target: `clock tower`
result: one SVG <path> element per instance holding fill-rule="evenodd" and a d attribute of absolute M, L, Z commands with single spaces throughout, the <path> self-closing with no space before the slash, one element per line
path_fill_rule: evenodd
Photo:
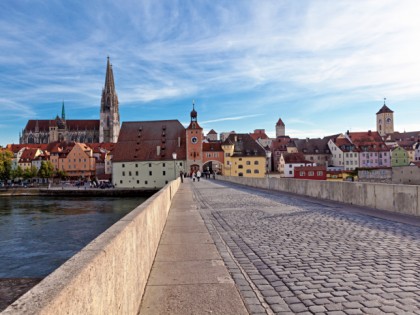
<path fill-rule="evenodd" d="M 376 113 L 377 131 L 382 137 L 385 137 L 386 135 L 394 133 L 394 122 L 393 111 L 386 106 L 385 101 L 387 99 L 384 99 L 384 104 L 382 108 Z"/>
<path fill-rule="evenodd" d="M 199 125 L 197 121 L 197 113 L 195 109 L 195 105 L 193 100 L 193 108 L 190 114 L 191 121 L 190 124 L 186 130 L 186 151 L 187 149 L 186 171 L 189 172 L 198 171 L 198 170 L 202 171 L 202 149 L 203 133 L 203 129 Z"/>

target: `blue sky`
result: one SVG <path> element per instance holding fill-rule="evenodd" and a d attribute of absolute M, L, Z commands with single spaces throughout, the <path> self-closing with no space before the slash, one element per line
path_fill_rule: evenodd
<path fill-rule="evenodd" d="M 274 137 L 274 126 L 280 116 L 285 123 L 287 134 L 294 137 L 320 137 L 349 130 L 360 131 L 376 128 L 375 115 L 387 97 L 387 106 L 394 110 L 395 126 L 398 131 L 420 130 L 420 2 L 404 0 L 345 1 L 341 0 L 291 1 L 165 0 L 120 1 L 92 0 L 2 0 L 0 4 L 0 126 L 0 145 L 18 142 L 19 132 L 29 119 L 52 119 L 61 112 L 61 102 L 65 102 L 67 119 L 99 119 L 101 91 L 105 78 L 106 56 L 110 57 L 113 67 L 122 121 L 178 119 L 183 123 L 188 123 L 192 100 L 195 100 L 199 122 L 205 130 L 248 132 L 263 128 Z"/>

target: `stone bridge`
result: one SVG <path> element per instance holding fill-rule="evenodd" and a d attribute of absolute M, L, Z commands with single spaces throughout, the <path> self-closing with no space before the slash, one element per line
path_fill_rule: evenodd
<path fill-rule="evenodd" d="M 186 178 L 172 200 L 171 205 L 144 292 L 134 300 L 138 314 L 343 314 L 420 314 L 420 217 L 411 216 L 280 192 L 248 187 L 217 180 L 203 180 L 195 183 Z M 23 299 L 7 309 L 5 314 L 24 313 L 32 301 Z M 44 308 L 39 308 L 35 313 L 75 313 L 66 308 L 58 312 L 56 307 L 50 312 L 43 312 Z M 94 310 L 86 313 L 102 313 Z"/>

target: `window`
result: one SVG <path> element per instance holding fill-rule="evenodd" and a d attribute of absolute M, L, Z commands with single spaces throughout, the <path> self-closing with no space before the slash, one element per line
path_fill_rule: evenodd
<path fill-rule="evenodd" d="M 292 171 L 289 171 L 289 174 L 292 175 Z"/>
<path fill-rule="evenodd" d="M 254 170 L 254 173 L 257 174 L 259 173 L 259 170 L 255 169 L 257 170 Z"/>
<path fill-rule="evenodd" d="M 168 184 L 168 180 L 167 181 L 166 179 L 165 184 Z"/>
<path fill-rule="evenodd" d="M 139 180 L 137 180 L 137 184 L 139 184 Z"/>
<path fill-rule="evenodd" d="M 145 181 L 145 185 L 149 184 L 148 183 L 148 181 Z"/>
<path fill-rule="evenodd" d="M 120 180 L 120 184 L 123 184 L 123 180 Z"/>
<path fill-rule="evenodd" d="M 239 170 L 240 169 L 243 169 L 243 165 L 238 165 Z"/>
<path fill-rule="evenodd" d="M 135 164 L 136 169 L 138 166 L 138 164 Z"/>
<path fill-rule="evenodd" d="M 259 161 L 254 161 L 254 165 L 258 165 L 259 163 Z"/>
<path fill-rule="evenodd" d="M 125 172 L 123 170 L 122 175 L 123 176 L 125 176 Z"/>
<path fill-rule="evenodd" d="M 247 169 L 246 172 L 247 174 L 251 174 L 251 170 L 249 169 Z"/>
<path fill-rule="evenodd" d="M 229 157 L 231 155 L 229 153 L 225 153 L 225 157 Z"/>
<path fill-rule="evenodd" d="M 314 176 L 314 172 L 313 171 L 309 171 L 308 174 L 308 176 Z"/>
<path fill-rule="evenodd" d="M 153 164 L 149 163 L 149 167 L 152 167 L 152 165 Z"/>
<path fill-rule="evenodd" d="M 125 166 L 125 164 L 122 164 L 122 168 L 126 167 Z"/>
<path fill-rule="evenodd" d="M 243 173 L 240 172 L 238 175 L 239 176 L 243 176 Z"/>
<path fill-rule="evenodd" d="M 136 174 L 137 177 L 138 175 L 138 171 L 137 170 L 135 174 Z"/>
<path fill-rule="evenodd" d="M 250 161 L 246 161 L 246 165 L 251 165 L 251 162 Z"/>
<path fill-rule="evenodd" d="M 299 175 L 301 176 L 305 176 L 305 171 L 300 171 Z"/>
<path fill-rule="evenodd" d="M 163 171 L 163 176 L 167 175 L 166 174 L 166 171 Z"/>
<path fill-rule="evenodd" d="M 152 176 L 152 171 L 149 171 L 149 176 Z"/>
<path fill-rule="evenodd" d="M 132 174 L 130 170 L 129 172 L 129 176 L 132 176 Z"/>
<path fill-rule="evenodd" d="M 242 158 L 239 158 L 239 161 L 242 161 Z"/>
<path fill-rule="evenodd" d="M 167 165 L 164 163 L 161 165 L 164 167 Z"/>
<path fill-rule="evenodd" d="M 323 176 L 323 171 L 317 171 L 317 176 Z"/>

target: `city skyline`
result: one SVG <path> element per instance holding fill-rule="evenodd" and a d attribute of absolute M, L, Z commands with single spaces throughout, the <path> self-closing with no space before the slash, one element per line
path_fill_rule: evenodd
<path fill-rule="evenodd" d="M 420 31 L 420 5 L 415 1 L 389 1 L 377 2 L 331 1 L 250 1 L 220 4 L 209 1 L 177 1 L 169 3 L 152 1 L 124 1 L 116 3 L 109 1 L 96 1 L 62 4 L 58 2 L 4 2 L 0 4 L 0 69 L 2 73 L 0 86 L 2 117 L 0 124 L 0 145 L 18 142 L 19 133 L 30 119 L 52 119 L 61 114 L 61 105 L 64 100 L 67 119 L 99 119 L 101 90 L 104 86 L 107 55 L 113 65 L 116 88 L 120 104 L 121 121 L 177 119 L 186 126 L 194 99 L 200 124 L 205 130 L 251 132 L 255 129 L 266 129 L 268 136 L 274 136 L 276 122 L 280 117 L 286 125 L 286 134 L 292 137 L 321 137 L 347 131 L 376 130 L 375 115 L 386 97 L 388 106 L 394 111 L 395 131 L 420 130 L 415 118 L 420 114 L 420 42 L 417 38 Z"/>

